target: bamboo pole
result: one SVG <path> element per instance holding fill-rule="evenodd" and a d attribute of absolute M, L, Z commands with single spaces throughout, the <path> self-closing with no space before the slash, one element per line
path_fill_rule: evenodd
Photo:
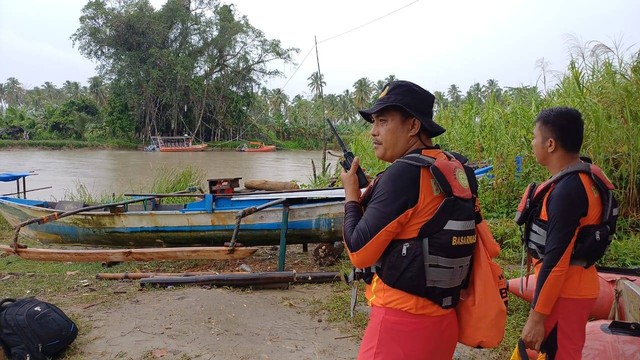
<path fill-rule="evenodd" d="M 13 246 L 0 245 L 0 251 L 17 255 L 25 259 L 43 261 L 82 262 L 113 262 L 136 261 L 169 260 L 184 260 L 205 259 L 209 260 L 238 259 L 246 258 L 256 252 L 258 248 L 244 247 L 237 247 L 233 248 L 223 247 L 184 247 L 162 248 L 120 249 L 74 250 L 21 248 L 16 251 Z"/>

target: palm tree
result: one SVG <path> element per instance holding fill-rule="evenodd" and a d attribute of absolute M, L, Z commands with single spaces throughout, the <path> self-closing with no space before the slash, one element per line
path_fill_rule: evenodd
<path fill-rule="evenodd" d="M 44 104 L 44 95 L 42 89 L 37 86 L 32 89 L 33 90 L 28 90 L 26 93 L 26 100 L 27 98 L 28 107 L 35 110 L 38 110 L 42 108 Z"/>
<path fill-rule="evenodd" d="M 446 108 L 448 104 L 447 101 L 446 97 L 444 93 L 440 91 L 436 91 L 434 92 L 435 102 L 435 111 Z"/>
<path fill-rule="evenodd" d="M 0 114 L 1 116 L 4 112 L 6 101 L 6 88 L 4 84 L 2 83 L 0 83 Z"/>
<path fill-rule="evenodd" d="M 497 101 L 499 100 L 502 94 L 502 90 L 499 86 L 497 80 L 493 79 L 488 79 L 486 85 L 482 87 L 482 93 L 484 101 L 486 102 L 492 97 Z"/>
<path fill-rule="evenodd" d="M 358 79 L 354 84 L 354 104 L 357 109 L 363 109 L 369 106 L 372 96 L 374 88 L 372 81 L 365 77 Z"/>
<path fill-rule="evenodd" d="M 48 103 L 53 103 L 57 101 L 60 97 L 60 90 L 56 88 L 56 86 L 50 82 L 49 83 L 48 81 L 43 84 L 42 88 L 43 94 Z"/>
<path fill-rule="evenodd" d="M 326 86 L 326 82 L 324 80 L 324 76 L 318 72 L 316 71 L 311 74 L 307 79 L 308 80 L 309 80 L 308 86 L 311 91 L 314 95 L 314 97 L 320 96 L 322 95 L 323 87 Z"/>
<path fill-rule="evenodd" d="M 390 75 L 385 78 L 385 83 L 387 83 L 387 84 L 394 81 L 398 80 L 396 76 L 394 75 Z"/>
<path fill-rule="evenodd" d="M 272 90 L 268 90 L 266 95 L 267 101 L 269 105 L 269 108 L 271 115 L 282 114 L 280 115 L 286 116 L 288 106 L 289 102 L 289 99 L 286 93 L 280 88 L 277 88 Z"/>
<path fill-rule="evenodd" d="M 25 91 L 23 88 L 21 83 L 14 77 L 9 77 L 5 83 L 5 100 L 8 107 L 21 107 L 24 101 Z"/>
<path fill-rule="evenodd" d="M 88 92 L 90 95 L 96 102 L 99 106 L 104 107 L 106 103 L 106 87 L 103 80 L 100 76 L 93 76 L 88 79 L 89 83 Z"/>
<path fill-rule="evenodd" d="M 482 86 L 478 83 L 474 83 L 469 89 L 467 92 L 466 97 L 467 100 L 476 102 L 478 104 L 482 104 Z"/>
<path fill-rule="evenodd" d="M 462 99 L 461 92 L 457 85 L 453 84 L 452 83 L 447 91 L 447 96 L 450 103 L 454 106 L 458 106 Z"/>
<path fill-rule="evenodd" d="M 75 81 L 72 82 L 68 80 L 63 84 L 62 89 L 63 93 L 65 94 L 67 98 L 76 99 L 80 96 L 81 88 L 80 83 Z"/>
<path fill-rule="evenodd" d="M 338 117 L 341 121 L 346 122 L 350 122 L 356 118 L 356 110 L 354 106 L 352 93 L 347 89 L 342 94 L 338 95 Z"/>

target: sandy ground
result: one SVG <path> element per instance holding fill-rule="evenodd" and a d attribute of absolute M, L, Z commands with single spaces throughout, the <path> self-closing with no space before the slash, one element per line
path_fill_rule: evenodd
<path fill-rule="evenodd" d="M 336 291 L 332 284 L 291 285 L 288 289 L 276 289 L 246 290 L 192 286 L 163 289 L 144 288 L 140 291 L 138 281 L 109 282 L 110 300 L 91 297 L 91 284 L 74 294 L 60 294 L 62 309 L 77 320 L 80 330 L 71 359 L 123 359 L 140 360 L 163 359 L 189 360 L 196 359 L 280 359 L 284 360 L 327 359 L 356 359 L 360 338 L 339 330 L 347 328 L 349 324 L 328 323 L 325 313 L 316 314 L 312 312 L 310 301 L 325 299 L 331 291 Z M 229 261 L 222 264 L 213 263 L 191 271 L 241 271 L 244 264 L 256 271 L 274 271 L 277 266 L 277 248 L 267 248 L 242 261 Z M 311 261 L 312 249 L 307 254 L 294 247 L 287 254 L 287 268 L 300 272 L 325 271 Z M 459 345 L 454 356 L 455 360 L 488 359 L 488 353 Z"/>
<path fill-rule="evenodd" d="M 355 359 L 358 347 L 357 340 L 340 332 L 321 317 L 312 317 L 307 310 L 308 300 L 325 294 L 329 285 L 292 286 L 287 290 L 268 290 L 242 291 L 219 288 L 207 289 L 192 287 L 169 290 L 152 290 L 142 292 L 134 298 L 109 307 L 99 305 L 82 311 L 79 315 L 91 325 L 91 329 L 81 329 L 85 338 L 89 339 L 88 344 L 82 346 L 82 352 L 90 359 L 139 359 L 151 352 L 152 358 L 175 359 Z"/>
<path fill-rule="evenodd" d="M 221 288 L 206 289 L 198 287 L 191 287 L 168 290 L 153 290 L 141 292 L 132 298 L 111 306 L 98 305 L 89 309 L 74 309 L 75 316 L 82 317 L 84 324 L 90 324 L 90 328 L 81 328 L 83 359 L 239 359 L 243 360 L 264 359 L 298 360 L 315 359 L 356 359 L 360 339 L 337 330 L 337 325 L 328 323 L 322 315 L 310 315 L 309 300 L 326 296 L 330 288 L 329 284 L 300 285 L 284 290 L 266 290 L 244 291 Z M 457 360 L 486 359 L 491 357 L 487 350 L 472 349 L 459 344 L 453 358 Z"/>

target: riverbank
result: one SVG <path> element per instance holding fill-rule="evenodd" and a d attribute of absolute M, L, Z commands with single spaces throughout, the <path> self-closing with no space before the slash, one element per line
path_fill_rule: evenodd
<path fill-rule="evenodd" d="M 150 143 L 120 140 L 112 140 L 101 142 L 73 140 L 6 140 L 0 139 L 0 150 L 23 149 L 61 150 L 80 149 L 102 149 L 125 150 L 143 150 Z M 310 146 L 314 144 L 293 141 L 277 141 L 275 143 L 277 150 L 321 150 L 322 146 Z M 222 141 L 218 142 L 211 142 L 207 143 L 208 147 L 204 151 L 223 150 L 235 151 L 240 146 L 248 142 L 246 141 Z"/>
<path fill-rule="evenodd" d="M 293 285 L 278 289 L 237 289 L 202 286 L 179 287 L 166 289 L 141 288 L 138 281 L 119 281 L 95 280 L 96 273 L 210 271 L 219 272 L 242 271 L 248 267 L 253 271 L 274 271 L 277 266 L 277 247 L 262 247 L 253 257 L 242 260 L 216 261 L 131 262 L 105 268 L 98 263 L 66 263 L 29 261 L 0 253 L 0 284 L 6 297 L 33 296 L 56 304 L 71 316 L 80 328 L 79 336 L 62 360 L 75 360 L 107 357 L 137 360 L 164 359 L 236 358 L 241 359 L 354 359 L 368 318 L 367 308 L 363 301 L 363 284 L 360 283 L 359 310 L 353 319 L 349 315 L 350 287 L 345 283 Z M 306 254 L 299 246 L 290 246 L 287 251 L 286 270 L 306 271 L 337 271 L 350 268 L 347 259 L 330 267 L 319 267 L 311 258 L 312 246 Z M 455 359 L 504 359 L 510 346 L 505 342 L 504 349 L 490 350 L 474 350 L 461 345 L 457 350 Z M 4 219 L 0 219 L 0 243 L 10 243 L 13 232 Z M 44 247 L 36 242 L 26 242 L 33 247 Z"/>

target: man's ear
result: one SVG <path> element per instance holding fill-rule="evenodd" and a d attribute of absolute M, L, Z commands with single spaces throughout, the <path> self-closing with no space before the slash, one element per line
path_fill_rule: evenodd
<path fill-rule="evenodd" d="M 414 136 L 419 133 L 421 126 L 421 122 L 415 117 L 410 120 L 412 121 L 409 134 L 410 136 Z"/>
<path fill-rule="evenodd" d="M 551 153 L 556 150 L 557 146 L 557 143 L 555 139 L 554 138 L 551 138 L 547 139 L 547 149 L 548 153 Z"/>

